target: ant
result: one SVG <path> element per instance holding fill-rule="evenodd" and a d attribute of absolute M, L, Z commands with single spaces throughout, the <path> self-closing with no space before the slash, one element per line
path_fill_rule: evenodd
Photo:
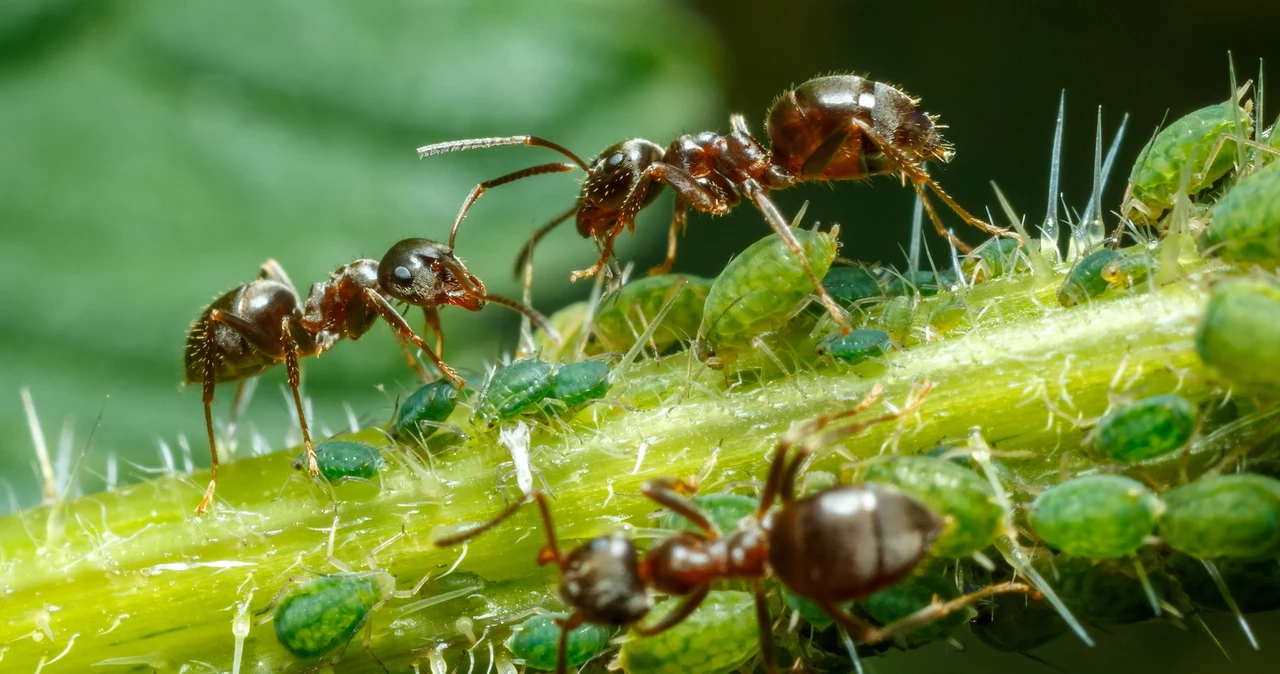
<path fill-rule="evenodd" d="M 204 411 L 212 461 L 211 480 L 196 513 L 204 514 L 215 492 L 218 464 L 211 408 L 216 383 L 238 381 L 233 407 L 237 409 L 247 381 L 283 361 L 299 420 L 310 474 L 319 472 L 300 393 L 299 358 L 320 355 L 344 338 L 359 340 L 380 316 L 393 330 L 410 365 L 426 379 L 427 375 L 405 343 L 411 343 L 423 351 L 443 375 L 461 387 L 466 383 L 437 353 L 443 346 L 437 307 L 452 305 L 477 312 L 490 301 L 522 312 L 555 339 L 556 333 L 540 313 L 518 302 L 487 293 L 481 280 L 470 273 L 451 248 L 427 239 L 414 238 L 399 241 L 380 260 L 360 259 L 334 270 L 327 281 L 314 283 L 304 303 L 287 274 L 274 259 L 262 264 L 259 279 L 235 288 L 213 301 L 193 324 L 187 339 L 185 365 L 186 383 L 202 382 Z M 423 309 L 427 326 L 436 333 L 436 351 L 420 338 L 393 305 L 393 300 Z"/>
<path fill-rule="evenodd" d="M 939 135 L 934 117 L 918 109 L 918 101 L 895 87 L 851 74 L 814 78 L 783 94 L 771 107 L 766 121 L 771 150 L 750 134 L 743 114 L 731 114 L 729 136 L 708 131 L 680 136 L 665 149 L 647 139 L 629 139 L 609 147 L 588 164 L 571 151 L 551 141 L 528 135 L 449 141 L 417 148 L 420 158 L 461 150 L 520 145 L 549 148 L 569 158 L 574 163 L 550 163 L 529 167 L 477 185 L 463 203 L 450 233 L 450 247 L 468 210 L 486 190 L 527 177 L 583 169 L 587 174 L 574 206 L 538 229 L 522 250 L 516 265 L 518 271 L 538 240 L 575 214 L 579 234 L 594 239 L 602 252 L 593 267 L 572 273 L 572 280 L 595 275 L 610 261 L 615 240 L 624 228 L 633 233 L 636 214 L 655 200 L 665 185 L 676 193 L 665 261 L 649 273 L 667 273 L 675 260 L 677 235 L 687 227 L 687 208 L 722 216 L 740 202 L 740 192 L 759 209 L 770 226 L 802 262 L 822 302 L 846 335 L 852 327 L 810 266 L 787 221 L 767 193 L 809 181 L 864 180 L 879 175 L 898 175 L 913 182 L 937 231 L 966 253 L 970 248 L 945 229 L 923 187 L 927 187 L 968 223 L 994 235 L 1008 236 L 1008 232 L 976 218 L 959 206 L 922 168 L 927 160 L 951 161 L 954 151 Z"/>
<path fill-rule="evenodd" d="M 826 431 L 832 422 L 858 414 L 874 403 L 882 390 L 879 385 L 853 409 L 812 419 L 786 434 L 776 449 L 757 513 L 740 521 L 735 530 L 722 534 L 708 516 L 688 498 L 697 488 L 684 480 L 665 478 L 644 483 L 641 493 L 698 526 L 700 533 L 681 532 L 659 541 L 641 557 L 631 539 L 620 533 L 593 538 L 566 553 L 559 548 L 546 495 L 534 492 L 531 497 L 538 505 L 548 543 L 538 554 L 538 564 L 555 563 L 561 571 L 560 596 L 573 613 L 560 624 L 557 672 L 564 674 L 568 631 L 584 623 L 631 628 L 643 636 L 653 636 L 678 624 L 692 614 L 708 594 L 712 582 L 722 579 L 744 580 L 752 584 L 765 671 L 776 674 L 771 625 L 763 581 L 770 574 L 795 594 L 815 601 L 839 624 L 855 633 L 864 643 L 875 644 L 922 626 L 991 595 L 1010 592 L 1029 593 L 1032 589 L 1022 583 L 1002 582 L 945 602 L 936 602 L 892 624 L 874 627 L 841 606 L 906 579 L 928 554 L 944 523 L 940 517 L 916 500 L 891 487 L 873 484 L 836 486 L 797 499 L 797 478 L 816 449 L 916 411 L 932 387 L 929 383 L 900 411 Z M 437 546 L 456 545 L 501 524 L 524 504 L 523 499 L 479 527 L 435 540 Z M 654 606 L 648 590 L 682 598 L 676 607 L 651 625 L 639 625 Z M 798 445 L 795 456 L 788 462 L 789 450 Z"/>

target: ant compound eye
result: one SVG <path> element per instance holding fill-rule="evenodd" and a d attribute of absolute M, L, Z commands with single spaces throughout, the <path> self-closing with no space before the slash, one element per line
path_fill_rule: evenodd
<path fill-rule="evenodd" d="M 396 266 L 393 271 L 392 274 L 396 280 L 402 283 L 410 283 L 412 280 L 412 273 L 406 266 Z"/>
<path fill-rule="evenodd" d="M 616 168 L 622 164 L 625 158 L 624 154 L 620 152 L 616 152 L 607 159 L 605 163 L 606 168 L 612 169 Z"/>

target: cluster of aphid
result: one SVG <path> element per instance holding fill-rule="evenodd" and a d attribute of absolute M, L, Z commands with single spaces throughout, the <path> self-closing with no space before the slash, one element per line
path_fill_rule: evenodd
<path fill-rule="evenodd" d="M 783 436 L 758 496 L 728 493 L 695 496 L 696 484 L 672 477 L 646 482 L 642 493 L 667 510 L 663 534 L 643 550 L 623 531 L 560 548 L 547 495 L 534 488 L 485 524 L 434 540 L 437 546 L 457 545 L 495 529 L 531 501 L 539 508 L 547 542 L 535 561 L 558 567 L 565 613 L 536 615 L 510 628 L 509 650 L 529 668 L 563 671 L 600 659 L 628 629 L 615 661 L 626 672 L 721 671 L 847 665 L 887 649 L 945 640 L 966 622 L 984 642 L 1022 653 L 1071 630 L 1089 640 L 1080 622 L 1110 624 L 1159 618 L 1181 623 L 1208 607 L 1244 613 L 1280 608 L 1280 482 L 1273 474 L 1273 428 L 1254 428 L 1270 416 L 1265 404 L 1191 401 L 1174 394 L 1117 401 L 1093 426 L 1083 446 L 1084 469 L 1064 468 L 1042 483 L 1020 485 L 979 435 L 943 448 L 901 446 L 891 455 L 851 464 L 841 476 L 805 472 L 814 453 L 869 428 L 913 413 L 929 393 L 925 383 L 901 409 L 846 423 L 876 401 L 878 386 L 859 406 L 817 417 Z M 388 432 L 407 447 L 423 444 L 453 418 L 461 399 L 472 397 L 472 427 L 481 431 L 517 418 L 550 418 L 605 398 L 639 353 L 669 354 L 691 344 L 689 362 L 740 374 L 775 366 L 785 373 L 800 365 L 852 367 L 861 375 L 892 364 L 893 353 L 945 337 L 969 320 L 968 291 L 975 285 L 1033 271 L 1038 260 L 1026 237 L 993 239 L 941 272 L 837 264 L 837 227 L 827 232 L 789 227 L 766 193 L 802 181 L 900 174 L 916 183 L 924 209 L 938 222 L 922 188 L 928 187 L 974 225 L 995 229 L 962 211 L 923 173 L 921 162 L 951 156 L 928 117 L 898 90 L 855 76 L 812 79 L 781 98 L 769 115 L 770 153 L 735 115 L 732 134 L 683 136 L 665 150 L 640 139 L 619 143 L 588 164 L 555 143 L 529 136 L 451 142 L 421 148 L 421 155 L 518 143 L 552 148 L 575 162 L 535 166 L 481 184 L 467 197 L 453 229 L 484 190 L 525 177 L 583 168 L 588 174 L 576 205 L 540 233 L 573 216 L 603 254 L 587 274 L 607 271 L 614 239 L 666 185 L 677 194 L 667 272 L 687 207 L 722 214 L 746 194 L 775 231 L 737 256 L 715 280 L 666 273 L 624 284 L 605 297 L 569 307 L 549 319 L 506 299 L 540 324 L 543 351 L 494 370 L 474 395 L 392 306 L 394 300 L 425 308 L 428 326 L 440 335 L 435 308 L 451 304 L 475 310 L 493 299 L 446 246 L 419 239 L 399 243 L 381 261 L 363 260 L 344 267 L 302 301 L 278 267 L 215 302 L 193 329 L 187 377 L 203 383 L 211 449 L 214 443 L 210 405 L 214 383 L 252 377 L 276 362 L 287 362 L 307 448 L 296 464 L 331 483 L 376 479 L 385 461 L 377 448 L 341 440 L 311 446 L 297 386 L 297 357 L 318 354 L 343 337 L 359 338 L 381 315 L 403 340 L 425 351 L 443 375 L 405 399 Z M 1280 255 L 1280 161 L 1268 167 L 1275 139 L 1260 130 L 1248 141 L 1251 107 L 1234 99 L 1179 120 L 1153 138 L 1135 166 L 1124 208 L 1140 243 L 1121 250 L 1119 231 L 1106 247 L 1082 255 L 1056 292 L 1067 311 L 1112 289 L 1155 287 L 1178 259 L 1179 236 L 1196 236 L 1205 251 L 1232 263 L 1273 265 Z M 1230 384 L 1263 400 L 1280 393 L 1280 288 L 1262 273 L 1218 285 L 1197 337 L 1200 356 Z M 425 582 L 404 592 L 370 557 L 371 572 L 334 574 L 287 585 L 270 607 L 279 642 L 298 657 L 333 662 L 383 602 L 418 596 Z M 1213 461 L 1194 449 L 1219 436 L 1233 440 Z M 442 602 L 475 588 L 464 583 L 424 601 Z M 793 617 L 788 627 L 770 619 L 779 605 Z M 826 312 L 805 310 L 816 296 Z"/>

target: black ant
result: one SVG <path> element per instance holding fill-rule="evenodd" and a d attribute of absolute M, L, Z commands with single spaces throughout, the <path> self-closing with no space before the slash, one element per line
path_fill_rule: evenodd
<path fill-rule="evenodd" d="M 299 420 L 311 475 L 319 472 L 299 389 L 299 358 L 322 354 L 343 338 L 359 340 L 380 316 L 394 331 L 410 364 L 426 379 L 427 375 L 405 343 L 412 343 L 426 354 L 443 376 L 464 387 L 465 381 L 437 353 L 443 346 L 437 307 L 452 305 L 476 312 L 492 301 L 524 313 L 550 335 L 556 334 L 541 314 L 515 301 L 487 293 L 481 280 L 470 273 L 449 246 L 417 237 L 397 242 L 380 260 L 359 259 L 332 272 L 328 280 L 314 284 L 304 303 L 283 268 L 274 259 L 262 264 L 260 278 L 230 291 L 213 301 L 193 324 L 187 340 L 185 367 L 187 383 L 202 382 L 205 417 L 212 460 L 211 480 L 196 512 L 205 513 L 215 491 L 218 465 L 211 408 L 216 383 L 239 381 L 233 408 L 237 407 L 247 380 L 284 361 Z M 437 334 L 436 351 L 418 336 L 392 304 L 396 301 L 423 308 L 426 324 Z"/>
<path fill-rule="evenodd" d="M 730 116 L 731 133 L 727 136 L 708 131 L 680 136 L 665 149 L 645 139 L 630 139 L 607 148 L 589 164 L 564 147 L 536 136 L 516 136 L 450 141 L 417 148 L 420 157 L 472 149 L 518 145 L 547 147 L 573 160 L 530 167 L 477 185 L 463 203 L 450 234 L 450 246 L 466 213 L 485 190 L 531 176 L 569 171 L 579 166 L 587 173 L 575 206 L 538 229 L 517 260 L 518 271 L 538 240 L 575 214 L 579 233 L 596 241 L 602 254 L 593 267 L 573 273 L 573 280 L 598 273 L 610 259 L 616 237 L 625 229 L 633 233 L 636 214 L 655 199 L 665 185 L 677 193 L 665 261 L 650 273 L 667 273 L 675 260 L 677 236 L 687 225 L 687 208 L 721 216 L 740 202 L 739 192 L 748 198 L 804 265 L 824 305 L 846 334 L 851 330 L 847 320 L 811 268 L 785 218 L 767 193 L 807 181 L 864 180 L 876 175 L 896 175 L 912 180 L 938 232 L 967 252 L 971 249 L 946 230 L 922 188 L 926 186 L 967 222 L 997 236 L 1009 234 L 967 213 L 922 168 L 926 160 L 950 161 L 954 150 L 941 139 L 934 117 L 917 108 L 918 100 L 891 86 L 851 74 L 814 78 L 783 94 L 770 109 L 766 123 L 772 150 L 752 136 L 741 113 Z"/>
<path fill-rule="evenodd" d="M 742 520 L 734 531 L 723 533 L 688 497 L 697 489 L 691 483 L 671 478 L 650 481 L 641 486 L 644 495 L 697 525 L 701 533 L 679 532 L 654 544 L 641 558 L 630 538 L 620 533 L 594 538 L 565 553 L 559 548 L 546 495 L 534 492 L 549 542 L 538 554 L 538 564 L 556 563 L 561 572 L 560 595 L 572 614 L 560 623 L 557 672 L 564 673 L 568 631 L 584 623 L 630 627 L 642 636 L 653 636 L 682 622 L 702 603 L 714 581 L 724 579 L 747 580 L 753 587 L 765 671 L 775 674 L 771 621 L 762 580 L 770 574 L 795 594 L 817 602 L 834 620 L 871 645 L 925 625 L 991 595 L 1009 592 L 1030 593 L 1029 586 L 1012 582 L 999 583 L 945 602 L 936 602 L 890 625 L 874 627 L 841 606 L 892 585 L 909 576 L 929 552 L 944 522 L 924 505 L 892 487 L 872 484 L 838 486 L 797 498 L 795 485 L 804 465 L 817 448 L 854 435 L 875 424 L 897 419 L 916 410 L 931 388 L 929 384 L 900 411 L 834 429 L 822 430 L 833 422 L 862 412 L 880 395 L 879 386 L 852 410 L 813 419 L 788 433 L 777 447 L 756 515 Z M 522 500 L 481 526 L 434 541 L 439 547 L 462 543 L 498 525 L 524 505 Z M 654 624 L 638 625 L 654 606 L 648 590 L 682 598 L 678 605 Z M 789 451 L 798 444 L 796 455 L 788 462 Z"/>

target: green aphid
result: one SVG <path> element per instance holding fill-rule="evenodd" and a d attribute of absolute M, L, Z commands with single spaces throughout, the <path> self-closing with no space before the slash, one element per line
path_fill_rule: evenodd
<path fill-rule="evenodd" d="M 1099 272 L 1100 278 L 1113 288 L 1130 288 L 1146 282 L 1150 278 L 1154 277 L 1158 269 L 1157 258 L 1144 248 L 1139 249 L 1124 251 L 1122 257 L 1107 263 Z"/>
<path fill-rule="evenodd" d="M 785 587 L 780 587 L 779 590 L 785 605 L 790 609 L 798 613 L 800 618 L 817 630 L 823 630 L 833 624 L 833 618 L 813 600 L 795 594 Z"/>
<path fill-rule="evenodd" d="M 931 308 L 928 319 L 928 326 L 931 333 L 940 336 L 945 336 L 954 330 L 962 324 L 968 312 L 968 306 L 967 299 L 959 293 L 950 293 L 940 298 Z"/>
<path fill-rule="evenodd" d="M 1241 121 L 1241 133 L 1247 136 L 1252 127 L 1251 104 L 1234 109 L 1231 100 L 1199 109 L 1175 121 L 1154 137 L 1141 151 L 1129 177 L 1130 188 L 1129 199 L 1122 208 L 1136 222 L 1155 223 L 1163 212 L 1172 208 L 1173 198 L 1180 188 L 1184 167 L 1194 154 L 1187 194 L 1193 196 L 1210 187 L 1233 168 L 1237 153 L 1236 142 L 1230 138 L 1237 134 L 1236 119 Z M 1228 137 L 1210 164 L 1206 165 L 1214 146 L 1224 133 Z M 1140 213 L 1143 217 L 1139 219 L 1133 211 Z"/>
<path fill-rule="evenodd" d="M 1280 555 L 1280 480 L 1253 474 L 1234 474 L 1219 476 L 1206 476 L 1187 485 L 1173 489 L 1162 495 L 1167 509 L 1159 522 L 1159 536 L 1171 548 L 1200 559 L 1220 558 L 1259 559 Z"/>
<path fill-rule="evenodd" d="M 970 555 L 985 548 L 993 542 L 1001 529 L 1005 514 L 998 502 L 991 484 L 977 473 L 945 459 L 926 456 L 902 456 L 867 464 L 861 477 L 864 481 L 892 484 L 942 517 L 944 525 L 930 552 L 938 558 L 957 558 Z"/>
<path fill-rule="evenodd" d="M 759 510 L 759 500 L 750 496 L 728 493 L 694 495 L 691 500 L 716 526 L 723 533 L 732 532 L 743 518 L 754 515 Z M 658 526 L 665 529 L 682 531 L 701 532 L 695 525 L 675 513 L 667 512 L 658 520 Z"/>
<path fill-rule="evenodd" d="M 1280 288 L 1271 282 L 1259 279 L 1242 279 L 1220 283 L 1215 286 L 1196 335 L 1196 347 L 1201 359 L 1237 388 L 1252 393 L 1273 394 L 1280 391 Z"/>
<path fill-rule="evenodd" d="M 960 596 L 953 576 L 943 573 L 940 567 L 935 566 L 931 572 L 918 573 L 889 587 L 857 601 L 858 606 L 879 625 L 886 625 L 906 617 L 930 605 L 936 596 L 938 601 L 947 601 Z M 970 618 L 968 610 L 960 610 L 907 633 L 907 639 L 911 642 L 926 642 L 944 639 Z"/>
<path fill-rule="evenodd" d="M 529 358 L 515 361 L 508 365 L 495 371 L 484 392 L 485 402 L 481 411 L 483 415 L 491 420 L 502 420 L 509 419 L 538 408 L 540 403 L 550 395 L 554 387 L 554 366 L 546 361 Z"/>
<path fill-rule="evenodd" d="M 970 629 L 979 640 L 995 649 L 1006 652 L 1023 653 L 1047 644 L 1068 631 L 1068 627 L 1056 610 L 1045 601 L 1018 594 L 997 594 L 978 607 L 979 615 L 970 624 Z"/>
<path fill-rule="evenodd" d="M 512 628 L 512 634 L 504 643 L 518 661 L 522 661 L 529 669 L 549 671 L 555 670 L 561 629 L 556 623 L 557 619 L 564 620 L 569 617 L 569 613 L 551 613 L 532 616 Z M 613 632 L 612 628 L 589 624 L 583 624 L 569 632 L 567 638 L 566 663 L 567 667 L 579 667 L 609 648 Z"/>
<path fill-rule="evenodd" d="M 885 286 L 886 294 L 892 296 L 932 296 L 938 294 L 940 289 L 955 282 L 955 277 L 948 272 L 940 274 L 925 270 L 918 270 L 892 275 L 888 278 Z"/>
<path fill-rule="evenodd" d="M 1091 475 L 1073 479 L 1050 488 L 1039 495 L 1029 508 L 1029 521 L 1034 533 L 1050 546 L 1076 556 L 1093 559 L 1103 559 L 1125 557 L 1135 553 L 1154 532 L 1163 508 L 1159 498 L 1142 484 L 1130 478 L 1117 475 Z"/>
<path fill-rule="evenodd" d="M 883 305 L 880 321 L 881 328 L 895 342 L 899 344 L 905 344 L 910 332 L 916 306 L 916 298 L 900 295 L 891 299 Z"/>
<path fill-rule="evenodd" d="M 628 674 L 686 674 L 692 672 L 726 672 L 741 666 L 758 652 L 760 640 L 752 594 L 738 591 L 711 591 L 696 611 L 688 618 L 674 627 L 653 637 L 634 636 L 622 645 L 619 658 L 622 668 Z M 677 603 L 669 600 L 658 605 L 650 616 L 661 616 Z"/>
<path fill-rule="evenodd" d="M 702 317 L 705 327 L 704 338 L 716 347 L 747 345 L 752 338 L 785 326 L 802 302 L 816 290 L 800 261 L 776 234 L 771 234 L 753 244 L 732 260 L 715 280 L 706 299 Z M 792 230 L 806 251 L 806 256 L 815 274 L 820 278 L 826 274 L 836 256 L 837 242 L 829 233 L 809 230 Z"/>
<path fill-rule="evenodd" d="M 1049 578 L 1054 579 L 1054 589 L 1075 615 L 1092 622 L 1117 625 L 1146 621 L 1156 617 L 1148 596 L 1132 562 L 1097 562 L 1068 555 L 1059 555 L 1054 558 L 1052 570 L 1040 570 Z M 1150 574 L 1156 596 L 1168 596 L 1173 588 L 1164 574 Z"/>
<path fill-rule="evenodd" d="M 684 289 L 650 339 L 660 352 L 680 341 L 693 339 L 704 314 L 704 307 L 714 282 L 704 277 L 680 274 L 668 274 L 642 278 L 626 284 L 614 295 L 606 298 L 599 308 L 593 321 L 592 331 L 599 340 L 603 351 L 623 352 L 631 348 L 637 338 L 671 298 L 681 280 L 685 282 Z"/>
<path fill-rule="evenodd" d="M 364 624 L 370 614 L 388 593 L 383 574 L 359 573 L 341 573 L 317 577 L 290 588 L 276 603 L 273 610 L 273 620 L 277 639 L 283 647 L 296 656 L 307 658 L 322 657 L 333 653 L 347 644 Z"/>
<path fill-rule="evenodd" d="M 1196 430 L 1199 417 L 1198 407 L 1176 393 L 1142 399 L 1119 407 L 1104 415 L 1092 433 L 1087 448 L 1094 455 L 1122 462 L 1137 462 L 1170 454 L 1187 446 Z"/>
<path fill-rule="evenodd" d="M 558 365 L 553 374 L 552 388 L 548 397 L 559 401 L 570 408 L 575 407 L 588 401 L 603 398 L 608 392 L 612 384 L 613 374 L 607 363 L 599 361 L 583 361 L 581 362 Z"/>
<path fill-rule="evenodd" d="M 851 364 L 856 364 L 868 359 L 882 356 L 893 344 L 887 332 L 873 329 L 858 329 L 852 331 L 847 335 L 837 335 L 826 338 L 819 342 L 816 348 L 818 355 L 828 355 L 837 360 Z"/>
<path fill-rule="evenodd" d="M 1202 236 L 1201 247 L 1232 263 L 1273 262 L 1280 260 L 1280 163 L 1276 163 L 1241 180 L 1217 202 L 1212 211 L 1212 221 Z"/>
<path fill-rule="evenodd" d="M 1101 276 L 1101 271 L 1111 263 L 1123 259 L 1124 253 L 1107 248 L 1102 248 L 1088 255 L 1077 263 L 1070 271 L 1057 292 L 1057 298 L 1061 306 L 1070 307 L 1087 301 L 1102 294 L 1111 284 Z"/>
<path fill-rule="evenodd" d="M 966 278 L 978 282 L 1029 269 L 1029 264 L 1025 255 L 1019 252 L 1021 242 L 1017 239 L 998 237 L 990 240 L 977 248 L 965 257 L 961 263 L 961 270 Z"/>
<path fill-rule="evenodd" d="M 321 443 L 314 447 L 319 474 L 328 482 L 337 484 L 350 480 L 359 480 L 370 481 L 377 477 L 386 462 L 377 448 L 358 442 L 334 440 Z M 307 466 L 306 455 L 304 451 L 292 464 L 294 468 L 303 469 Z"/>
<path fill-rule="evenodd" d="M 1257 613 L 1280 609 L 1280 559 L 1266 559 L 1253 561 L 1225 559 L 1213 562 L 1238 607 L 1244 613 Z M 1179 581 L 1179 586 L 1197 606 L 1222 611 L 1230 610 L 1219 588 L 1207 571 L 1203 562 L 1184 554 L 1172 555 L 1167 564 L 1168 571 Z"/>
<path fill-rule="evenodd" d="M 823 278 L 823 286 L 835 301 L 847 308 L 852 307 L 861 300 L 878 297 L 884 294 L 881 284 L 875 273 L 863 266 L 842 266 L 831 267 Z"/>
<path fill-rule="evenodd" d="M 399 440 L 409 438 L 421 441 L 432 435 L 438 428 L 437 424 L 444 423 L 452 414 L 458 405 L 458 389 L 454 383 L 446 379 L 441 379 L 424 385 L 408 397 L 399 407 L 392 428 L 393 437 Z"/>

